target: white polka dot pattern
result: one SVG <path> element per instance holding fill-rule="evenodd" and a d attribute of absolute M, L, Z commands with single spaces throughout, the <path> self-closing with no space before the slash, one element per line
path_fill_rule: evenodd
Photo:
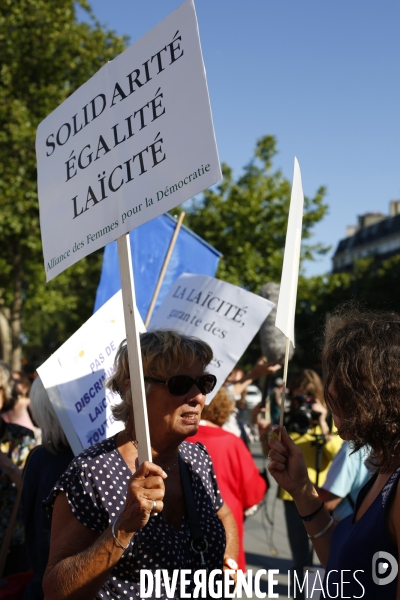
<path fill-rule="evenodd" d="M 45 503 L 47 509 L 50 513 L 59 490 L 65 492 L 72 512 L 83 525 L 101 534 L 118 515 L 125 505 L 126 486 L 132 474 L 115 445 L 115 436 L 91 447 L 74 459 L 68 469 L 60 478 Z M 198 555 L 192 551 L 189 525 L 185 515 L 179 530 L 168 524 L 161 513 L 156 517 L 151 518 L 146 526 L 133 537 L 129 546 L 95 598 L 130 598 L 136 600 L 140 597 L 139 576 L 140 569 L 167 569 L 171 578 L 173 569 L 188 569 L 195 570 L 200 568 Z M 190 467 L 193 492 L 204 535 L 209 545 L 209 550 L 204 556 L 210 569 L 222 569 L 225 544 L 225 533 L 223 525 L 216 513 L 223 505 L 211 459 L 203 445 L 199 443 L 194 444 L 183 442 L 180 447 L 180 455 Z M 167 598 L 165 593 L 162 598 Z"/>

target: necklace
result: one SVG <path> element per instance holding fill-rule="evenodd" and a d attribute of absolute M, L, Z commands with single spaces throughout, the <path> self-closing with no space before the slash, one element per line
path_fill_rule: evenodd
<path fill-rule="evenodd" d="M 170 472 L 178 463 L 178 453 L 175 460 L 175 461 L 171 466 L 167 467 L 162 467 L 165 472 Z M 128 438 L 137 450 L 138 442 L 137 440 L 133 440 L 127 430 L 125 430 L 125 433 Z"/>
<path fill-rule="evenodd" d="M 177 465 L 178 461 L 178 453 L 175 460 L 175 461 L 171 466 L 167 467 L 162 467 L 165 472 L 169 472 Z"/>
<path fill-rule="evenodd" d="M 133 440 L 131 436 L 129 434 L 127 430 L 125 430 L 125 433 L 128 438 L 136 449 L 137 449 L 138 443 L 138 441 L 137 440 Z"/>

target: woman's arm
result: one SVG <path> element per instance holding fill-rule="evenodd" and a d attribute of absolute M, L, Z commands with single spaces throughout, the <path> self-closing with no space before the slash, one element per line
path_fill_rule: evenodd
<path fill-rule="evenodd" d="M 267 455 L 269 450 L 268 443 L 269 435 L 271 427 L 271 421 L 265 418 L 266 412 L 266 407 L 262 408 L 260 401 L 253 409 L 251 413 L 250 420 L 252 424 L 256 424 L 258 427 L 259 436 L 262 448 L 264 454 Z"/>
<path fill-rule="evenodd" d="M 238 532 L 235 520 L 231 511 L 225 502 L 217 514 L 223 523 L 226 535 L 226 540 L 225 557 L 233 558 L 236 562 L 238 559 L 239 547 L 238 536 Z"/>
<path fill-rule="evenodd" d="M 55 503 L 53 513 L 49 560 L 43 582 L 45 600 L 94 598 L 106 579 L 109 573 L 123 553 L 123 549 L 117 546 L 113 539 L 110 527 L 100 536 L 95 532 L 81 524 L 71 512 L 65 493 L 59 493 Z M 126 546 L 130 540 L 124 540 L 122 535 L 118 534 L 118 539 Z"/>
<path fill-rule="evenodd" d="M 270 463 L 267 469 L 281 487 L 291 494 L 301 517 L 309 516 L 316 512 L 321 506 L 321 501 L 315 488 L 310 481 L 302 453 L 288 435 L 283 427 L 281 443 L 277 438 L 271 438 L 269 442 L 270 449 L 269 453 Z M 311 539 L 314 548 L 323 566 L 326 567 L 328 561 L 330 546 L 330 539 L 336 524 L 332 524 L 323 534 L 318 537 Z M 326 508 L 322 508 L 309 521 L 303 521 L 308 536 L 316 536 L 324 530 L 330 522 L 330 516 Z M 272 427 L 277 434 L 279 426 Z"/>
<path fill-rule="evenodd" d="M 237 565 L 239 550 L 238 532 L 236 522 L 231 511 L 225 502 L 217 513 L 224 526 L 226 537 L 226 545 L 225 549 L 223 570 L 235 570 L 235 574 L 232 578 L 236 581 L 236 569 L 233 569 L 230 561 L 233 559 Z"/>
<path fill-rule="evenodd" d="M 238 381 L 234 383 L 234 389 L 235 395 L 240 395 L 247 387 L 250 384 L 256 379 L 264 375 L 269 375 L 281 369 L 282 365 L 278 364 L 272 365 L 264 361 L 266 360 L 262 356 L 253 367 L 251 370 L 244 374 L 242 378 Z"/>
<path fill-rule="evenodd" d="M 132 477 L 128 485 L 125 507 L 117 519 L 114 530 L 119 543 L 113 538 L 111 525 L 100 535 L 83 525 L 71 512 L 65 493 L 60 493 L 55 502 L 53 514 L 49 560 L 43 582 L 45 600 L 87 600 L 95 596 L 120 558 L 124 550 L 121 546 L 127 547 L 134 534 L 147 524 L 150 517 L 153 501 L 157 500 L 157 511 L 161 512 L 163 505 L 165 472 L 160 467 L 152 463 L 144 462 Z"/>
<path fill-rule="evenodd" d="M 389 516 L 389 531 L 391 536 L 397 545 L 398 551 L 400 547 L 400 485 L 398 483 L 394 499 L 391 506 Z M 400 577 L 398 577 L 397 585 L 397 589 L 396 600 L 400 600 Z"/>
<path fill-rule="evenodd" d="M 259 413 L 263 410 L 265 411 L 265 407 L 263 408 L 262 409 L 261 402 L 260 402 L 255 406 L 252 408 L 250 415 L 250 422 L 255 425 L 258 423 L 259 417 Z"/>
<path fill-rule="evenodd" d="M 327 419 L 328 411 L 316 397 L 314 404 L 312 406 L 312 410 L 319 414 L 318 423 L 320 426 L 322 433 L 325 437 L 327 442 L 331 437 L 329 426 L 326 419 Z"/>

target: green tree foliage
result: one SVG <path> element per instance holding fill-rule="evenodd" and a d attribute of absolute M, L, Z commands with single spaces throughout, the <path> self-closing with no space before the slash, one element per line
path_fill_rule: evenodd
<path fill-rule="evenodd" d="M 77 23 L 74 0 L 0 0 L 0 273 L 0 336 L 3 358 L 10 361 L 14 369 L 19 369 L 21 358 L 21 332 L 28 338 L 28 348 L 40 350 L 42 358 L 67 338 L 90 314 L 100 266 L 100 255 L 95 255 L 83 260 L 46 286 L 41 245 L 36 177 L 35 135 L 38 124 L 103 65 L 124 50 L 126 39 L 104 30 L 92 16 L 91 23 Z M 91 15 L 89 7 L 85 0 L 79 0 L 79 5 Z M 42 348 L 43 344 L 51 338 L 53 348 Z"/>
<path fill-rule="evenodd" d="M 363 259 L 356 262 L 353 269 L 351 293 L 353 297 L 361 301 L 368 308 L 374 309 L 393 310 L 400 313 L 400 255 L 398 255 L 383 261 L 372 258 Z"/>
<path fill-rule="evenodd" d="M 400 255 L 381 261 L 371 258 L 365 258 L 355 262 L 351 273 L 330 274 L 301 280 L 299 284 L 296 320 L 296 352 L 293 363 L 299 366 L 312 366 L 316 368 L 320 368 L 320 350 L 322 345 L 324 328 L 326 320 L 338 305 L 347 302 L 354 302 L 367 309 L 376 310 L 393 310 L 400 313 Z"/>
<path fill-rule="evenodd" d="M 270 280 L 280 282 L 291 192 L 291 182 L 286 179 L 279 170 L 272 171 L 272 161 L 277 152 L 275 138 L 271 136 L 264 136 L 257 141 L 253 159 L 244 169 L 244 173 L 234 182 L 232 171 L 225 163 L 223 167 L 224 180 L 214 189 L 207 190 L 202 198 L 188 208 L 187 225 L 223 254 L 217 274 L 219 278 L 257 293 L 262 285 Z M 324 202 L 325 188 L 320 186 L 313 198 L 305 198 L 305 209 L 303 221 L 303 241 L 310 238 L 314 224 L 321 220 L 328 208 Z M 318 244 L 312 245 L 302 243 L 302 258 L 312 259 L 315 255 L 325 252 L 329 249 Z"/>
<path fill-rule="evenodd" d="M 348 301 L 352 298 L 352 275 L 347 273 L 329 274 L 307 278 L 300 278 L 299 283 L 295 325 L 296 329 L 296 351 L 291 363 L 291 368 L 302 367 L 320 369 L 320 352 L 326 320 L 335 307 L 343 302 Z"/>

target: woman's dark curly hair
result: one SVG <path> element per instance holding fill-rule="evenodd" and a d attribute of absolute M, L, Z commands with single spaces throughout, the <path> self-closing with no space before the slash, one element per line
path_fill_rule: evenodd
<path fill-rule="evenodd" d="M 332 315 L 327 325 L 322 360 L 325 400 L 331 411 L 339 417 L 341 421 L 338 432 L 343 439 L 351 441 L 355 451 L 367 446 L 373 449 L 373 456 L 380 472 L 388 472 L 394 467 L 399 455 L 400 443 L 400 315 L 392 312 L 383 312 L 362 311 L 353 307 L 343 306 Z"/>

